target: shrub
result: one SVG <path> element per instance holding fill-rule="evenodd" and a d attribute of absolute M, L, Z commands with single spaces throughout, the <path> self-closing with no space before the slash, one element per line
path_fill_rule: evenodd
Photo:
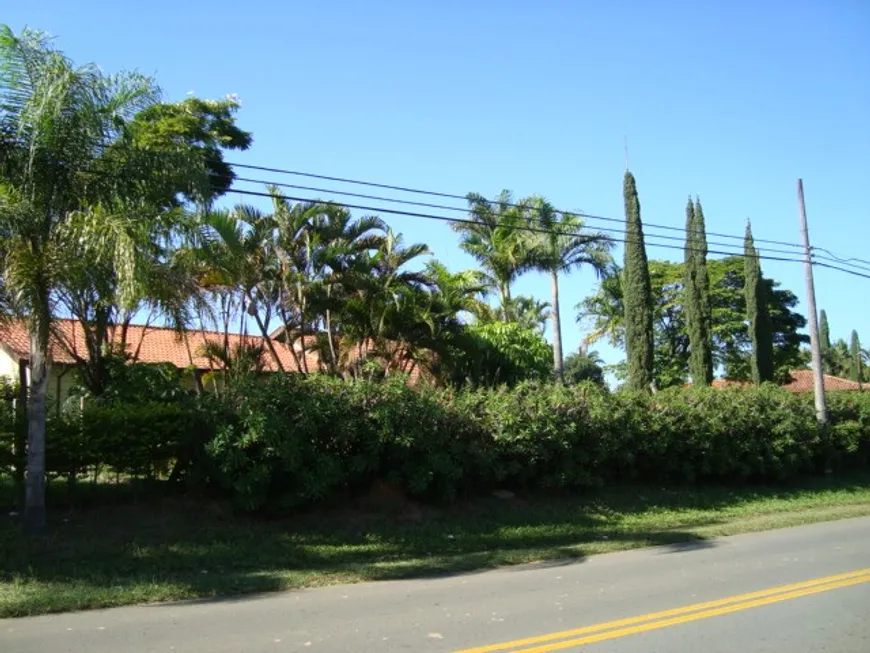
<path fill-rule="evenodd" d="M 612 394 L 592 383 L 569 386 L 530 381 L 511 388 L 488 388 L 450 392 L 430 388 L 412 389 L 399 379 L 384 383 L 342 381 L 325 377 L 274 377 L 243 394 L 237 423 L 224 424 L 207 449 L 222 484 L 246 507 L 302 505 L 344 492 L 357 492 L 378 477 L 397 483 L 414 496 L 447 501 L 462 491 L 482 492 L 497 486 L 534 489 L 578 489 L 625 481 L 655 483 L 777 481 L 823 469 L 829 446 L 818 431 L 810 399 L 770 386 L 749 389 L 668 391 L 652 396 L 628 393 Z M 832 401 L 832 445 L 838 466 L 866 465 L 870 434 L 870 401 L 860 398 Z"/>
<path fill-rule="evenodd" d="M 454 390 L 409 386 L 402 376 L 380 381 L 344 381 L 330 376 L 275 375 L 259 380 L 250 379 L 218 397 L 170 401 L 86 402 L 83 415 L 73 411 L 48 421 L 47 460 L 49 474 L 73 476 L 99 467 L 137 478 L 165 475 L 170 467 L 186 470 L 188 480 L 221 490 L 247 510 L 304 506 L 365 491 L 375 479 L 397 484 L 415 498 L 446 502 L 461 494 L 485 492 L 500 487 L 535 490 L 576 489 L 622 483 L 774 482 L 827 469 L 866 468 L 870 462 L 870 394 L 830 394 L 831 427 L 826 435 L 819 432 L 811 399 L 774 387 L 672 389 L 656 394 L 612 393 L 591 382 L 568 386 L 533 380 L 509 387 Z M 17 424 L 6 403 L 0 404 L 0 465 L 9 470 L 8 450 Z"/>
<path fill-rule="evenodd" d="M 326 376 L 274 375 L 261 384 L 246 387 L 236 421 L 219 425 L 216 436 L 206 447 L 216 482 L 233 493 L 245 508 L 260 508 L 271 502 L 281 506 L 294 506 L 325 499 L 339 491 L 358 491 L 378 477 L 401 485 L 414 495 L 438 499 L 453 498 L 475 465 L 465 457 L 475 457 L 474 427 L 454 408 L 446 392 L 430 389 L 423 393 L 410 388 L 402 376 L 380 383 L 365 381 L 344 381 Z"/>
<path fill-rule="evenodd" d="M 552 376 L 553 349 L 540 332 L 517 323 L 495 322 L 464 327 L 456 343 L 456 349 L 450 357 L 448 376 L 453 384 L 459 386 L 496 386 L 502 384 L 512 386 L 524 381 L 548 379 Z"/>
<path fill-rule="evenodd" d="M 84 412 L 69 411 L 61 417 L 49 419 L 46 440 L 46 472 L 56 476 L 75 476 L 86 470 L 103 468 L 125 476 L 140 477 L 155 477 L 168 471 L 176 461 L 189 458 L 197 434 L 202 431 L 202 421 L 198 413 L 183 405 L 152 402 L 142 402 L 122 404 L 107 404 L 94 402 L 85 404 Z"/>

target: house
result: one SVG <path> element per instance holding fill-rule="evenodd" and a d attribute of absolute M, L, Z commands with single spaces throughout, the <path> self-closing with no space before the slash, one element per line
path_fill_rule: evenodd
<path fill-rule="evenodd" d="M 805 369 L 790 371 L 790 381 L 780 386 L 786 390 L 796 393 L 813 392 L 814 388 L 813 374 L 812 370 Z M 824 375 L 825 392 L 852 391 L 860 391 L 864 389 L 862 383 L 825 374 Z M 750 385 L 748 382 L 735 381 L 724 379 L 715 379 L 711 386 L 715 388 L 721 388 Z"/>
<path fill-rule="evenodd" d="M 232 333 L 228 334 L 212 331 L 188 331 L 182 336 L 174 329 L 148 325 L 129 325 L 124 335 L 120 326 L 110 329 L 111 340 L 119 346 L 126 337 L 126 351 L 134 361 L 142 363 L 170 363 L 179 369 L 192 370 L 196 373 L 205 373 L 215 369 L 214 363 L 202 354 L 205 343 L 222 345 L 226 342 L 231 350 L 242 343 L 264 348 L 263 361 L 265 371 L 274 372 L 283 369 L 289 372 L 299 372 L 299 365 L 307 365 L 310 370 L 318 370 L 320 364 L 316 351 L 306 351 L 305 361 L 301 360 L 301 347 L 297 342 L 295 356 L 285 344 L 274 343 L 280 365 L 266 346 L 263 337 Z M 88 354 L 84 331 L 80 322 L 69 319 L 58 319 L 50 341 L 49 354 L 51 360 L 48 393 L 50 406 L 58 406 L 68 396 L 77 359 L 87 359 Z M 29 336 L 24 321 L 0 321 L 0 375 L 18 381 L 23 373 L 28 379 L 27 367 L 29 356 Z M 187 383 L 193 386 L 193 375 L 187 377 Z"/>
<path fill-rule="evenodd" d="M 125 331 L 119 326 L 110 329 L 110 339 L 117 345 L 124 343 L 126 351 L 133 361 L 141 363 L 169 363 L 182 370 L 192 370 L 194 374 L 204 374 L 217 368 L 215 363 L 201 353 L 207 343 L 222 345 L 226 343 L 231 351 L 240 344 L 263 347 L 263 368 L 265 372 L 301 372 L 316 372 L 322 369 L 320 356 L 314 347 L 316 336 L 305 336 L 305 348 L 301 337 L 294 340 L 292 352 L 281 330 L 271 335 L 277 358 L 272 354 L 264 338 L 258 335 L 230 333 L 202 330 L 190 330 L 181 335 L 174 329 L 156 326 L 130 324 Z M 48 405 L 58 410 L 69 394 L 77 359 L 87 359 L 88 355 L 84 329 L 79 321 L 70 319 L 57 319 L 49 346 L 50 367 L 48 390 Z M 29 337 L 26 325 L 22 320 L 0 321 L 0 375 L 15 380 L 28 379 Z M 412 384 L 420 378 L 421 371 L 412 363 L 407 368 Z M 185 375 L 185 382 L 192 390 L 194 383 L 193 375 Z M 351 360 L 356 360 L 361 352 L 365 356 L 366 346 L 359 352 L 352 352 Z"/>

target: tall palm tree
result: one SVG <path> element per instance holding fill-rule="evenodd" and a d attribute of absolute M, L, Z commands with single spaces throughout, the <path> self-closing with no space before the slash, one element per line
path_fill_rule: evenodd
<path fill-rule="evenodd" d="M 277 253 L 282 283 L 278 307 L 285 325 L 285 334 L 291 344 L 296 336 L 301 336 L 302 361 L 307 373 L 306 336 L 316 334 L 321 361 L 326 360 L 329 369 L 336 372 L 339 355 L 333 315 L 341 309 L 348 292 L 346 281 L 358 262 L 383 245 L 386 226 L 379 218 L 370 216 L 354 219 L 346 208 L 332 203 L 315 202 L 292 205 L 278 197 L 275 201 L 275 217 L 277 228 Z"/>
<path fill-rule="evenodd" d="M 120 302 L 128 304 L 137 296 L 141 276 L 137 274 L 139 223 L 129 219 L 131 206 L 140 218 L 149 212 L 122 184 L 123 194 L 110 177 L 89 174 L 110 143 L 119 139 L 124 124 L 142 109 L 158 101 L 158 90 L 150 79 L 134 74 L 106 76 L 95 66 L 76 67 L 41 33 L 25 29 L 18 37 L 8 27 L 0 25 L 0 130 L 3 152 L 0 175 L 0 233 L 4 233 L 2 276 L 6 294 L 12 298 L 15 312 L 27 319 L 30 337 L 30 398 L 28 408 L 28 456 L 24 522 L 26 530 L 39 533 L 45 526 L 44 459 L 49 336 L 55 312 L 55 292 L 66 267 L 65 262 L 72 239 L 83 235 L 88 246 L 114 260 L 113 272 L 118 276 Z M 108 234 L 115 234 L 117 247 L 106 252 Z M 70 229 L 73 220 L 78 220 L 78 229 Z"/>
<path fill-rule="evenodd" d="M 485 309 L 491 308 L 480 297 L 487 290 L 481 274 L 478 270 L 466 270 L 454 273 L 449 270 L 446 265 L 437 260 L 432 260 L 427 263 L 425 270 L 433 285 L 434 292 L 442 306 L 443 312 L 455 315 L 465 313 L 476 315 Z"/>
<path fill-rule="evenodd" d="M 344 281 L 350 293 L 342 308 L 341 322 L 346 342 L 356 344 L 355 365 L 358 371 L 363 358 L 378 357 L 386 360 L 388 367 L 396 367 L 413 355 L 420 324 L 430 320 L 429 313 L 422 300 L 424 293 L 433 287 L 432 281 L 424 271 L 410 270 L 406 267 L 420 257 L 431 254 L 426 244 L 404 245 L 402 236 L 388 229 L 379 249 L 360 259 L 348 270 Z M 354 357 L 352 347 L 345 347 L 345 356 Z M 373 347 L 371 354 L 367 353 L 368 347 Z"/>
<path fill-rule="evenodd" d="M 534 223 L 540 230 L 532 257 L 537 268 L 550 274 L 551 279 L 552 297 L 550 314 L 552 322 L 553 337 L 554 371 L 557 380 L 563 381 L 563 355 L 559 290 L 559 273 L 568 273 L 584 266 L 590 266 L 598 278 L 602 277 L 611 263 L 612 240 L 602 233 L 584 230 L 583 219 L 573 214 L 557 212 L 551 203 L 541 197 L 531 197 L 524 201 L 533 212 Z"/>
<path fill-rule="evenodd" d="M 483 269 L 483 278 L 489 288 L 498 293 L 503 320 L 508 321 L 508 309 L 511 298 L 511 285 L 521 274 L 534 268 L 534 263 L 531 254 L 535 241 L 530 236 L 528 220 L 524 206 L 514 204 L 511 193 L 505 190 L 492 201 L 476 193 L 470 193 L 467 197 L 469 208 L 469 222 L 452 223 L 452 228 L 461 234 L 460 247 L 477 260 Z"/>

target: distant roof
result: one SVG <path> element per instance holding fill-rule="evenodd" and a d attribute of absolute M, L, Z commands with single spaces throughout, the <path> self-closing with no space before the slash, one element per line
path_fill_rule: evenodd
<path fill-rule="evenodd" d="M 790 372 L 791 381 L 780 386 L 784 389 L 796 393 L 813 392 L 813 370 L 794 370 Z M 864 389 L 862 384 L 851 380 L 824 374 L 825 391 L 856 391 Z M 715 379 L 711 385 L 716 388 L 735 387 L 741 387 L 751 385 L 747 382 L 722 379 Z"/>
<path fill-rule="evenodd" d="M 812 392 L 814 388 L 813 381 L 813 374 L 812 370 L 795 370 L 790 373 L 792 379 L 790 383 L 783 385 L 784 388 L 793 392 Z M 824 374 L 824 385 L 826 391 L 839 391 L 862 390 L 864 385 L 851 380 Z"/>
<path fill-rule="evenodd" d="M 203 370 L 212 368 L 207 358 L 201 355 L 202 346 L 207 343 L 224 343 L 224 334 L 213 331 L 188 330 L 183 337 L 173 329 L 157 326 L 131 325 L 127 329 L 127 353 L 136 356 L 137 362 L 154 363 L 170 363 L 179 368 L 195 367 Z M 59 319 L 54 322 L 57 333 L 52 335 L 49 348 L 52 361 L 62 364 L 75 364 L 75 358 L 70 352 L 87 359 L 84 330 L 77 320 Z M 0 345 L 13 357 L 25 360 L 29 358 L 29 337 L 24 321 L 0 322 Z M 279 368 L 261 336 L 230 333 L 226 337 L 231 348 L 243 342 L 255 346 L 262 345 L 265 349 L 263 357 L 267 371 L 278 371 Z M 299 371 L 292 352 L 281 342 L 274 342 L 276 351 L 285 371 L 295 372 Z M 316 352 L 306 352 L 306 358 L 310 372 L 319 368 L 318 356 Z M 122 335 L 120 326 L 111 329 L 113 342 L 120 343 Z"/>

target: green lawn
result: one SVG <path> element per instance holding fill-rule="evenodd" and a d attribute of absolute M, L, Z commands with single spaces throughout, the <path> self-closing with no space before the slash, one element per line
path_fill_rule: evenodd
<path fill-rule="evenodd" d="M 395 515 L 345 510 L 267 520 L 239 517 L 220 504 L 168 497 L 105 507 L 94 506 L 54 512 L 49 536 L 38 540 L 25 539 L 14 519 L 0 518 L 0 618 L 145 602 L 301 588 L 335 583 L 404 578 L 467 571 L 555 558 L 576 557 L 643 546 L 669 544 L 710 537 L 870 514 L 870 475 L 857 476 L 819 479 L 778 487 L 709 488 L 693 490 L 627 488 L 578 497 L 527 497 L 509 500 L 490 498 L 462 503 L 446 509 L 424 509 L 422 518 L 411 522 Z M 101 491 L 117 493 L 111 486 Z"/>

